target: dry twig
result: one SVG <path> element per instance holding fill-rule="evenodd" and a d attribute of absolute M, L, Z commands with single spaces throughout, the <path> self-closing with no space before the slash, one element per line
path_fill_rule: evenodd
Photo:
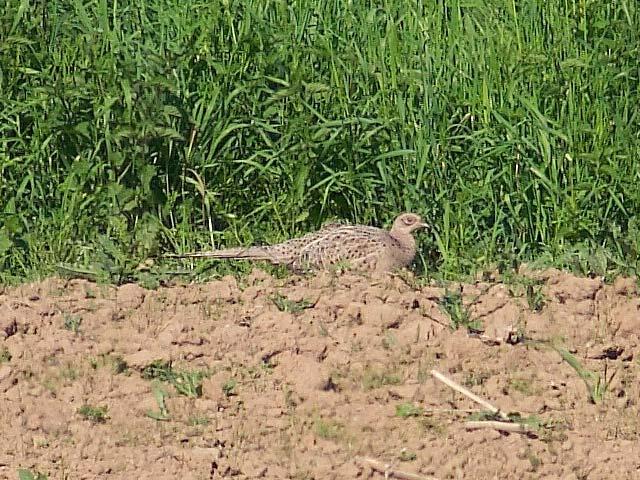
<path fill-rule="evenodd" d="M 483 399 L 464 387 L 435 370 L 431 370 L 431 373 L 435 378 L 444 383 L 451 388 L 466 396 L 494 414 L 498 415 L 505 420 L 510 420 L 508 415 L 487 401 Z"/>
<path fill-rule="evenodd" d="M 447 385 L 453 389 L 461 393 L 491 412 L 496 415 L 500 416 L 504 421 L 471 421 L 465 422 L 466 429 L 478 429 L 489 428 L 512 433 L 535 434 L 535 427 L 523 423 L 515 422 L 506 414 L 493 405 L 447 377 L 433 369 L 431 373 L 434 377 Z"/>
<path fill-rule="evenodd" d="M 512 433 L 535 434 L 535 428 L 529 425 L 521 423 L 510 423 L 499 421 L 469 421 L 465 423 L 465 427 L 472 430 L 490 428 L 506 432 Z"/>
<path fill-rule="evenodd" d="M 367 457 L 356 457 L 356 463 L 362 466 L 368 466 L 374 470 L 384 474 L 385 478 L 394 478 L 402 480 L 437 480 L 436 477 L 427 477 L 407 472 L 405 472 L 393 469 L 390 464 L 386 464 L 378 460 Z"/>

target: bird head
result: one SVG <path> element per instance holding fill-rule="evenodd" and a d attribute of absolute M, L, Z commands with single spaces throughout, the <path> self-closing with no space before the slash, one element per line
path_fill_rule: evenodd
<path fill-rule="evenodd" d="M 415 231 L 422 228 L 427 228 L 430 226 L 428 224 L 424 223 L 419 215 L 412 213 L 403 213 L 396 218 L 393 224 L 392 228 L 392 232 L 396 232 L 406 234 L 410 234 Z"/>

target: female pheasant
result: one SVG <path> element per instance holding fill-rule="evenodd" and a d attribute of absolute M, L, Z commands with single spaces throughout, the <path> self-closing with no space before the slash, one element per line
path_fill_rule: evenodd
<path fill-rule="evenodd" d="M 263 260 L 276 264 L 284 264 L 296 271 L 327 269 L 337 264 L 344 264 L 352 269 L 377 272 L 390 271 L 410 265 L 416 255 L 416 244 L 413 234 L 416 230 L 428 227 L 416 213 L 403 213 L 396 218 L 390 231 L 370 226 L 329 223 L 325 225 L 318 231 L 274 245 L 223 249 L 213 251 L 181 254 L 166 255 L 175 258 L 213 258 Z"/>

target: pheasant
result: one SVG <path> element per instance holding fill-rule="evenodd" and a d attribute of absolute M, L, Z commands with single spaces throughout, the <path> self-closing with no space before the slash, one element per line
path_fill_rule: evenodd
<path fill-rule="evenodd" d="M 413 234 L 416 230 L 428 227 L 416 213 L 403 213 L 396 218 L 390 231 L 370 226 L 333 223 L 326 224 L 318 231 L 274 245 L 223 249 L 205 252 L 165 255 L 174 258 L 204 258 L 241 259 L 269 261 L 273 264 L 284 264 L 296 271 L 315 270 L 323 270 L 339 264 L 345 264 L 352 269 L 377 272 L 390 271 L 410 265 L 416 255 L 416 244 Z"/>

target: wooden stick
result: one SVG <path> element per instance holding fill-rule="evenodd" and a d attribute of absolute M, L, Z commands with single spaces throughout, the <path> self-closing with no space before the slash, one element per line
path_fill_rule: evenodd
<path fill-rule="evenodd" d="M 475 408 L 465 409 L 429 409 L 425 408 L 423 411 L 423 415 L 428 416 L 439 414 L 449 414 L 460 415 L 472 413 L 479 413 L 483 411 L 483 410 Z"/>
<path fill-rule="evenodd" d="M 431 374 L 437 379 L 446 384 L 446 385 L 464 395 L 493 413 L 498 415 L 505 420 L 510 420 L 508 415 L 487 401 L 450 379 L 435 370 L 431 370 Z"/>
<path fill-rule="evenodd" d="M 411 473 L 392 469 L 392 465 L 367 457 L 355 457 L 355 462 L 362 466 L 368 466 L 374 470 L 384 474 L 385 478 L 396 478 L 402 480 L 437 480 L 436 477 L 426 477 Z"/>
<path fill-rule="evenodd" d="M 536 433 L 536 429 L 530 425 L 519 423 L 510 423 L 498 421 L 469 421 L 464 424 L 466 428 L 471 430 L 478 429 L 491 428 L 502 431 L 513 433 L 534 434 Z"/>

